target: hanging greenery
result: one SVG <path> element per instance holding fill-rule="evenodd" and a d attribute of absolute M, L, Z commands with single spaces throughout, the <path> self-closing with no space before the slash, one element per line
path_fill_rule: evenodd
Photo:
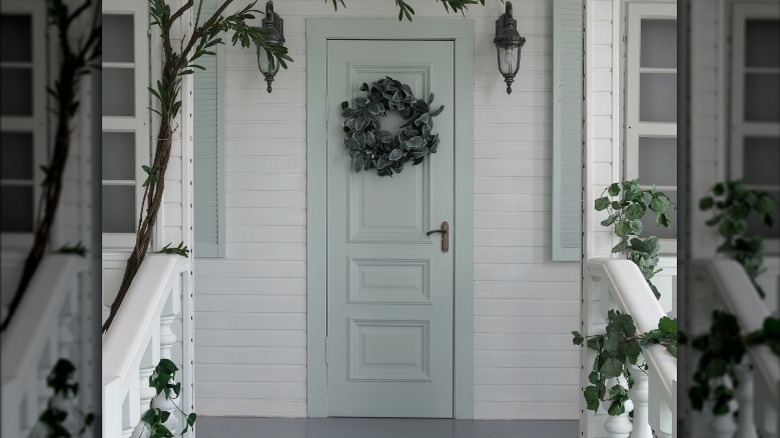
<path fill-rule="evenodd" d="M 612 226 L 616 235 L 621 238 L 620 242 L 612 248 L 611 253 L 617 253 L 624 252 L 629 260 L 636 264 L 656 297 L 660 300 L 660 292 L 650 279 L 662 269 L 655 269 L 659 261 L 658 256 L 660 245 L 658 237 L 654 236 L 643 238 L 639 237 L 643 228 L 642 219 L 649 208 L 656 216 L 655 224 L 670 228 L 669 210 L 673 205 L 666 194 L 656 190 L 655 185 L 649 190 L 642 189 L 639 184 L 639 179 L 635 179 L 612 184 L 603 191 L 601 197 L 595 200 L 594 206 L 597 211 L 607 210 L 609 214 L 608 218 L 602 221 L 601 225 L 607 227 Z M 622 192 L 622 197 L 618 197 Z"/>
<path fill-rule="evenodd" d="M 757 277 L 766 270 L 763 266 L 763 240 L 760 235 L 747 236 L 748 226 L 747 219 L 753 211 L 760 216 L 761 224 L 772 228 L 773 220 L 771 212 L 774 208 L 774 200 L 770 194 L 760 189 L 751 189 L 746 187 L 741 180 L 717 183 L 699 203 L 699 208 L 704 211 L 713 210 L 713 216 L 706 222 L 706 226 L 717 227 L 719 235 L 725 239 L 716 251 L 725 254 L 742 265 L 759 295 L 763 298 L 765 293 L 757 281 Z"/>
<path fill-rule="evenodd" d="M 622 375 L 628 383 L 628 390 L 633 386 L 633 379 L 630 373 L 629 365 L 635 365 L 644 372 L 648 369 L 647 362 L 638 364 L 641 351 L 651 345 L 663 345 L 672 356 L 677 356 L 677 319 L 671 319 L 665 316 L 659 320 L 658 328 L 642 334 L 636 334 L 636 327 L 632 317 L 612 308 L 608 313 L 606 334 L 585 337 L 578 331 L 572 331 L 574 345 L 584 345 L 597 352 L 592 369 L 588 377 L 590 385 L 586 387 L 583 393 L 588 409 L 596 412 L 603 401 L 611 401 L 607 413 L 612 416 L 622 415 L 626 410 L 625 403 L 629 398 L 627 389 L 615 380 Z M 609 380 L 616 383 L 609 388 L 606 387 Z"/>
<path fill-rule="evenodd" d="M 352 161 L 353 171 L 376 169 L 380 176 L 392 175 L 401 172 L 406 162 L 411 161 L 413 165 L 421 164 L 426 156 L 436 152 L 439 142 L 439 134 L 432 134 L 433 118 L 443 112 L 444 106 L 431 111 L 434 94 L 430 94 L 427 101 L 417 99 L 409 86 L 389 77 L 369 84 L 364 83 L 359 90 L 368 93 L 367 98 L 359 97 L 355 99 L 355 107 L 351 108 L 346 100 L 341 105 L 344 120 L 343 127 L 346 137 L 344 142 Z M 381 129 L 380 118 L 387 115 L 385 111 L 398 111 L 405 120 L 396 134 Z"/>

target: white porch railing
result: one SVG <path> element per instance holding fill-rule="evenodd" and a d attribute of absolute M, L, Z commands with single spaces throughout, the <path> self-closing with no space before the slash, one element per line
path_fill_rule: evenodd
<path fill-rule="evenodd" d="M 745 366 L 741 371 L 742 381 L 735 391 L 736 402 L 733 407 L 739 410 L 738 422 L 730 415 L 715 418 L 707 412 L 693 416 L 691 424 L 693 436 L 702 437 L 771 438 L 780 436 L 780 363 L 766 346 L 748 348 Z M 742 329 L 743 334 L 759 329 L 770 312 L 756 291 L 743 268 L 735 261 L 723 259 L 717 260 L 697 260 L 692 263 L 691 330 L 694 336 L 709 332 L 712 310 L 724 310 L 735 315 Z M 699 358 L 693 357 L 692 366 Z"/>
<path fill-rule="evenodd" d="M 157 254 L 149 254 L 145 258 L 123 302 L 108 331 L 103 337 L 102 353 L 103 359 L 103 437 L 108 438 L 130 437 L 155 394 L 155 390 L 149 387 L 148 379 L 161 358 L 171 359 L 181 371 L 176 373 L 176 380 L 182 383 L 182 395 L 175 402 L 182 409 L 191 413 L 193 405 L 192 349 L 189 341 L 192 337 L 192 310 L 188 304 L 188 282 L 189 260 L 180 256 Z M 178 425 L 185 424 L 176 411 L 171 417 L 178 417 Z M 181 429 L 181 425 L 173 431 L 176 435 Z M 195 436 L 191 431 L 187 436 Z"/>
<path fill-rule="evenodd" d="M 92 360 L 92 350 L 90 341 L 94 336 L 89 333 L 97 325 L 91 321 L 90 300 L 88 296 L 90 284 L 87 277 L 87 261 L 77 255 L 45 255 L 10 323 L 2 335 L 2 424 L 0 428 L 3 437 L 27 437 L 38 422 L 38 417 L 47 407 L 47 402 L 53 394 L 45 380 L 60 357 L 65 358 L 75 365 L 79 387 L 78 407 L 85 413 L 92 410 L 91 390 L 93 378 L 89 364 Z"/>
<path fill-rule="evenodd" d="M 581 425 L 582 436 L 586 438 L 610 438 L 625 437 L 638 438 L 651 438 L 653 430 L 658 437 L 677 437 L 677 360 L 659 344 L 644 349 L 643 356 L 649 368 L 646 374 L 637 368 L 633 373 L 634 384 L 629 394 L 634 407 L 633 422 L 628 417 L 628 413 L 616 417 L 607 415 L 601 407 L 596 415 L 586 409 L 582 395 L 580 401 L 582 406 Z M 605 333 L 608 310 L 615 309 L 631 315 L 634 320 L 638 333 L 644 333 L 657 328 L 659 320 L 667 314 L 652 292 L 638 268 L 629 260 L 606 258 L 590 259 L 585 265 L 584 271 L 583 336 L 591 336 Z M 595 352 L 583 346 L 581 352 L 582 369 L 580 379 L 582 389 L 588 385 L 588 376 L 595 358 Z"/>

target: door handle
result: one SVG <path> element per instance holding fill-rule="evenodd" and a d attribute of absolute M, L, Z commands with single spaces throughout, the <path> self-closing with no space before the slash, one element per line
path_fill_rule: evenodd
<path fill-rule="evenodd" d="M 445 221 L 440 224 L 441 229 L 433 230 L 426 232 L 426 236 L 430 236 L 432 234 L 437 233 L 441 233 L 441 251 L 444 253 L 448 252 L 449 246 L 449 224 Z"/>

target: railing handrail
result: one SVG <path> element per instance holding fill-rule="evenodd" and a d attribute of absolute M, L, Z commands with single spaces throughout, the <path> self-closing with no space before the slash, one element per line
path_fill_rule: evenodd
<path fill-rule="evenodd" d="M 726 259 L 703 259 L 692 261 L 692 265 L 707 272 L 726 309 L 735 316 L 744 332 L 751 332 L 762 328 L 763 322 L 771 314 L 767 307 L 758 294 L 743 267 L 734 260 Z M 780 409 L 780 403 L 778 395 L 780 391 L 780 365 L 767 346 L 758 346 L 747 349 L 753 366 L 769 392 L 776 409 Z"/>
<path fill-rule="evenodd" d="M 127 385 L 126 378 L 131 375 L 131 368 L 137 365 L 152 333 L 152 324 L 162 311 L 176 273 L 186 270 L 186 258 L 180 256 L 163 254 L 149 254 L 145 258 L 130 287 L 120 309 L 102 340 L 102 360 L 103 384 L 119 378 L 123 388 Z"/>
<path fill-rule="evenodd" d="M 86 263 L 83 257 L 70 254 L 51 254 L 44 257 L 31 280 L 13 318 L 2 335 L 2 380 L 3 384 L 16 379 L 25 379 L 29 373 L 37 369 L 37 363 L 47 344 L 47 339 L 53 329 L 53 325 L 58 323 L 58 315 L 69 290 L 69 285 L 74 275 L 86 268 Z"/>
<path fill-rule="evenodd" d="M 629 260 L 609 258 L 594 258 L 588 260 L 586 265 L 589 269 L 599 271 L 603 278 L 609 282 L 608 287 L 619 308 L 624 312 L 631 315 L 635 323 L 638 333 L 645 333 L 657 328 L 659 320 L 666 314 L 636 265 Z M 659 345 L 655 345 L 644 348 L 643 355 L 653 373 L 657 374 L 663 387 L 663 395 L 672 406 L 677 396 L 675 386 L 677 378 L 677 359 Z"/>

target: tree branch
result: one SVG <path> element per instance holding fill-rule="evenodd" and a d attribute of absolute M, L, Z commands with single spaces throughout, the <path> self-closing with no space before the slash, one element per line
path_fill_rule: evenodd
<path fill-rule="evenodd" d="M 178 18 L 194 5 L 194 4 L 193 0 L 188 0 L 188 2 L 176 11 L 171 17 L 169 22 L 174 23 L 177 18 Z"/>

